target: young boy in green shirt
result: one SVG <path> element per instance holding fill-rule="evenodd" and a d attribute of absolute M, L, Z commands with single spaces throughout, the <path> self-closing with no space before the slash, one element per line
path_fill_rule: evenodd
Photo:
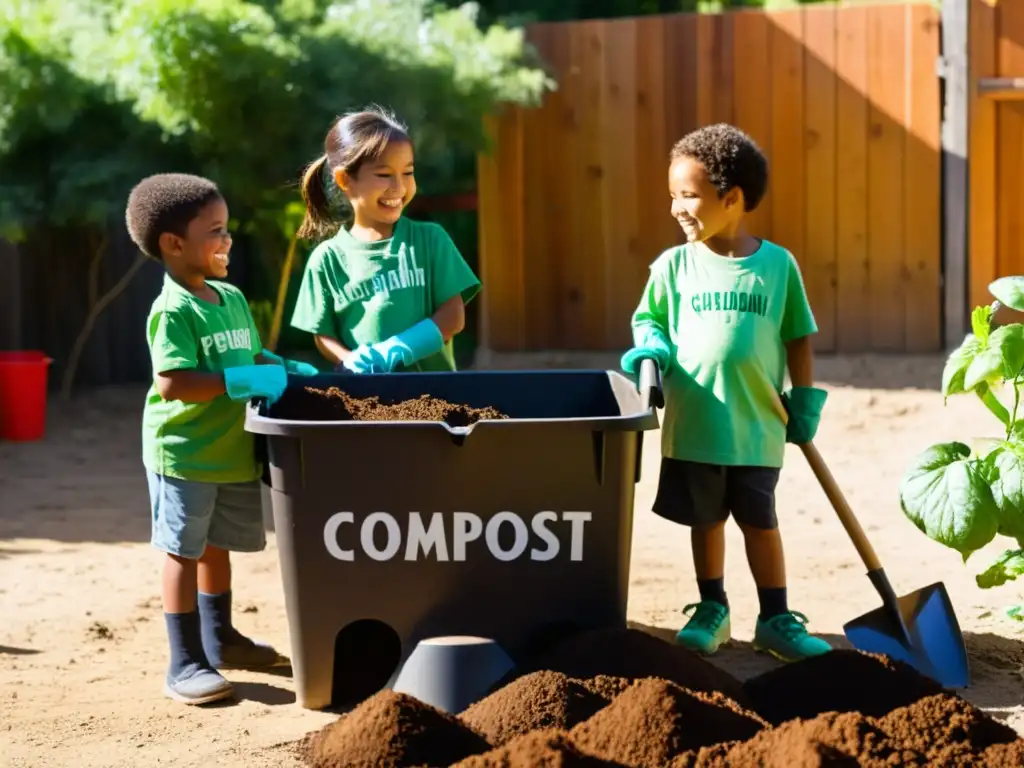
<path fill-rule="evenodd" d="M 309 166 L 301 184 L 307 211 L 299 236 L 311 239 L 325 238 L 308 258 L 291 324 L 314 335 L 320 353 L 339 368 L 358 373 L 379 373 L 397 371 L 454 371 L 453 337 L 465 327 L 465 305 L 480 291 L 480 283 L 447 233 L 438 224 L 411 220 L 401 214 L 416 194 L 413 145 L 406 129 L 395 117 L 377 108 L 346 115 L 330 127 L 324 142 L 324 154 Z M 340 226 L 343 202 L 351 208 L 351 226 Z"/>
<path fill-rule="evenodd" d="M 231 244 L 226 203 L 213 181 L 185 174 L 161 174 L 145 178 L 130 192 L 125 219 L 133 241 L 145 254 L 162 262 L 166 270 L 163 289 L 152 305 L 146 329 L 155 380 L 147 396 L 143 417 L 143 462 L 146 468 L 151 502 L 153 546 L 166 553 L 163 571 L 163 602 L 170 649 L 170 661 L 164 688 L 165 695 L 187 704 L 204 704 L 232 696 L 233 688 L 216 669 L 273 667 L 283 661 L 274 649 L 243 636 L 232 626 L 230 552 L 257 552 L 265 548 L 260 483 L 252 436 L 244 430 L 245 404 L 252 397 L 279 398 L 287 385 L 287 372 L 311 376 L 318 371 L 308 364 L 284 360 L 264 350 L 243 293 L 226 282 Z"/>
<path fill-rule="evenodd" d="M 622 358 L 622 369 L 635 375 L 643 358 L 655 359 L 662 372 L 665 397 L 661 472 L 653 511 L 665 518 L 689 527 L 700 601 L 683 609 L 692 616 L 677 636 L 677 642 L 694 651 L 711 654 L 731 636 L 730 612 L 724 585 L 725 523 L 731 513 L 742 531 L 760 603 L 753 646 L 790 662 L 830 651 L 829 643 L 806 633 L 806 617 L 788 609 L 784 557 L 775 510 L 775 491 L 787 441 L 800 444 L 813 439 L 827 393 L 814 387 L 811 335 L 818 331 L 795 258 L 781 246 L 751 236 L 744 227 L 744 215 L 757 207 L 767 189 L 768 163 L 754 141 L 733 126 L 718 124 L 689 133 L 672 148 L 668 178 L 672 213 L 685 233 L 686 244 L 666 250 L 652 265 L 650 277 L 632 321 L 634 345 Z M 773 409 L 773 398 L 782 388 L 787 367 L 793 387 L 781 397 L 790 417 L 787 427 Z"/>

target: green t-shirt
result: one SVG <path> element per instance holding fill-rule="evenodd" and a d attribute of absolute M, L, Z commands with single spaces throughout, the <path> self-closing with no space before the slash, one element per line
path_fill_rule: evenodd
<path fill-rule="evenodd" d="M 702 244 L 688 244 L 667 250 L 652 264 L 649 280 L 632 322 L 636 344 L 651 327 L 662 331 L 676 354 L 663 380 L 666 405 L 662 430 L 662 451 L 664 457 L 719 465 L 782 467 L 786 429 L 773 407 L 771 392 L 782 391 L 786 368 L 785 342 L 815 333 L 817 328 L 796 260 L 787 250 L 764 240 L 758 250 L 746 258 L 719 257 Z"/>
<path fill-rule="evenodd" d="M 143 418 L 143 462 L 149 471 L 186 480 L 216 483 L 246 482 L 260 478 L 260 469 L 255 458 L 253 436 L 244 430 L 245 402 L 232 400 L 225 394 L 203 403 L 163 400 L 154 384 L 148 392 Z M 154 375 L 175 370 L 219 372 L 231 367 L 252 365 L 263 347 L 246 299 L 236 287 L 217 281 L 207 281 L 220 297 L 221 303 L 216 305 L 196 297 L 166 275 L 163 289 L 153 304 L 148 318 L 147 333 Z"/>
<path fill-rule="evenodd" d="M 335 339 L 349 349 L 381 342 L 431 316 L 444 303 L 460 293 L 466 304 L 480 291 L 480 283 L 445 230 L 435 223 L 414 221 L 403 216 L 397 221 L 391 238 L 372 242 L 358 241 L 345 229 L 316 248 L 307 261 L 291 323 L 296 328 Z M 418 362 L 412 369 L 422 371 L 455 371 L 453 345 L 450 339 L 442 351 Z"/>

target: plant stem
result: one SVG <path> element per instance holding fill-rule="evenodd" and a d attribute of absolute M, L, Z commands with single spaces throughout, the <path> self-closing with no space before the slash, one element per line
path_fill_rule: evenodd
<path fill-rule="evenodd" d="M 1014 399 L 1013 408 L 1009 423 L 1005 426 L 1007 426 L 1006 440 L 1010 440 L 1013 432 L 1017 417 L 1018 409 L 1020 401 L 1020 373 L 1013 380 Z"/>

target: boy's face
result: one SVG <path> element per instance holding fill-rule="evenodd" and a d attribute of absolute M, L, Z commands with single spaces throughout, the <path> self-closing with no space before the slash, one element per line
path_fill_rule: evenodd
<path fill-rule="evenodd" d="M 416 193 L 416 184 L 414 174 L 414 154 L 410 142 L 390 142 L 380 157 L 363 164 L 354 177 L 341 170 L 336 172 L 335 178 L 353 206 L 357 223 L 368 225 L 379 224 L 394 225 Z"/>
<path fill-rule="evenodd" d="M 227 230 L 228 222 L 228 209 L 224 200 L 218 198 L 204 206 L 189 224 L 184 238 L 168 233 L 161 234 L 161 246 L 165 259 L 188 272 L 209 278 L 220 279 L 227 277 L 230 251 L 233 241 Z"/>
<path fill-rule="evenodd" d="M 683 156 L 671 162 L 667 181 L 671 198 L 671 213 L 680 225 L 688 242 L 703 242 L 719 234 L 733 223 L 742 212 L 742 200 L 738 188 L 734 188 L 721 197 L 716 187 L 712 185 L 702 164 L 692 158 Z"/>

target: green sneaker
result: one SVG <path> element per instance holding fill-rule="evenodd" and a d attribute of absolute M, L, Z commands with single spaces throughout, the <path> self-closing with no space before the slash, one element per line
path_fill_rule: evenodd
<path fill-rule="evenodd" d="M 825 640 L 809 634 L 805 627 L 808 621 L 807 617 L 795 610 L 775 616 L 766 621 L 757 620 L 753 646 L 756 651 L 765 651 L 786 662 L 796 661 L 825 654 L 833 649 Z"/>
<path fill-rule="evenodd" d="M 689 621 L 676 635 L 676 643 L 692 651 L 703 654 L 714 654 L 721 645 L 731 638 L 731 629 L 729 608 L 715 601 L 706 600 L 699 603 L 687 605 L 684 609 L 684 615 L 693 614 Z"/>

